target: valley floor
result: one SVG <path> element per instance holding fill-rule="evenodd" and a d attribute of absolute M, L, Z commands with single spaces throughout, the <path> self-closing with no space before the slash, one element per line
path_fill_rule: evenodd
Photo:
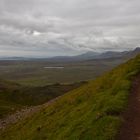
<path fill-rule="evenodd" d="M 140 140 L 140 74 L 134 81 L 132 87 L 131 94 L 129 99 L 128 108 L 124 114 L 124 124 L 123 124 L 119 135 L 118 140 Z"/>

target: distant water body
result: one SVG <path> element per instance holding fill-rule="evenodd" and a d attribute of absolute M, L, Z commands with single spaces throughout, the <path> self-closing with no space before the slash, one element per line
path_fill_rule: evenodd
<path fill-rule="evenodd" d="M 51 66 L 53 67 L 47 66 L 49 67 L 43 67 L 46 69 L 63 69 L 65 67 L 59 67 L 53 66 L 55 67 Z"/>

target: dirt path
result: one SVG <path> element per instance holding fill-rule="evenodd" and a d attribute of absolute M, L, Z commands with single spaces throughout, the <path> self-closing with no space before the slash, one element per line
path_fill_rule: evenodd
<path fill-rule="evenodd" d="M 14 124 L 21 120 L 26 119 L 26 118 L 31 116 L 35 114 L 34 113 L 38 112 L 45 107 L 46 107 L 60 98 L 62 96 L 60 96 L 56 98 L 52 100 L 51 100 L 46 103 L 45 104 L 31 107 L 25 108 L 16 112 L 13 114 L 7 116 L 6 118 L 0 119 L 0 131 L 2 131 L 9 126 L 9 125 Z"/>
<path fill-rule="evenodd" d="M 120 140 L 140 140 L 140 74 L 134 81 L 132 87 L 131 94 L 129 99 L 129 103 L 127 111 L 124 114 L 124 123 L 121 128 L 120 133 L 117 139 Z"/>

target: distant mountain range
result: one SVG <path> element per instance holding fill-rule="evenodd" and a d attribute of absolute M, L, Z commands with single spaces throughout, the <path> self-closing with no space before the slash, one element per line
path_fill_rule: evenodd
<path fill-rule="evenodd" d="M 116 58 L 125 57 L 129 57 L 130 58 L 135 56 L 140 53 L 140 48 L 135 48 L 134 50 L 128 51 L 117 52 L 113 51 L 108 51 L 101 54 L 96 57 L 99 59 L 112 58 Z"/>
<path fill-rule="evenodd" d="M 90 51 L 87 52 L 76 56 L 58 56 L 50 58 L 31 58 L 27 57 L 29 58 L 25 57 L 4 57 L 0 58 L 0 60 L 26 60 L 24 61 L 29 60 L 39 60 L 54 61 L 60 61 L 58 62 L 63 61 L 63 62 L 72 61 L 82 61 L 86 60 L 99 59 L 117 58 L 121 58 L 123 57 L 127 58 L 131 58 L 135 56 L 140 53 L 140 47 L 135 48 L 134 50 L 128 51 L 116 52 L 118 51 L 108 51 L 101 53 Z"/>
<path fill-rule="evenodd" d="M 74 56 L 61 56 L 50 58 L 46 59 L 48 60 L 55 61 L 79 61 L 88 60 L 97 59 L 101 59 L 116 58 L 120 58 L 124 57 L 127 58 L 131 58 L 135 56 L 140 53 L 140 49 L 139 47 L 137 48 L 133 49 L 135 50 L 127 51 L 118 52 L 116 51 L 108 51 L 101 53 L 90 51 L 80 55 Z"/>
<path fill-rule="evenodd" d="M 90 51 L 87 52 L 76 56 L 58 56 L 50 58 L 47 59 L 50 60 L 63 61 L 75 61 L 86 60 L 95 58 L 101 54 L 96 52 Z"/>
<path fill-rule="evenodd" d="M 37 58 L 24 57 L 0 57 L 0 60 L 12 60 L 10 61 L 15 60 L 28 60 L 35 59 Z"/>

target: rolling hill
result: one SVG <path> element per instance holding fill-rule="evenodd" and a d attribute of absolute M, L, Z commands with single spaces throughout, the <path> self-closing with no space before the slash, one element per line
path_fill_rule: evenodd
<path fill-rule="evenodd" d="M 121 124 L 122 120 L 121 114 L 127 106 L 128 97 L 130 92 L 132 82 L 134 77 L 140 73 L 140 55 L 133 59 L 132 59 L 126 63 L 121 65 L 116 68 L 93 81 L 91 81 L 85 85 L 82 86 L 75 90 L 71 91 L 66 94 L 45 107 L 43 106 L 41 111 L 37 112 L 32 116 L 30 116 L 14 125 L 11 126 L 5 130 L 0 134 L 0 139 L 5 140 L 114 140 L 117 134 Z"/>
<path fill-rule="evenodd" d="M 78 87 L 85 83 L 80 82 L 82 83 L 66 84 L 64 85 L 60 84 L 46 85 L 48 86 L 38 87 L 22 86 L 16 83 L 11 82 L 2 80 L 0 82 L 0 118 L 5 116 L 10 113 L 15 112 L 15 111 L 23 108 L 29 106 L 33 106 L 42 104 L 48 101 L 65 93 L 73 89 Z"/>

